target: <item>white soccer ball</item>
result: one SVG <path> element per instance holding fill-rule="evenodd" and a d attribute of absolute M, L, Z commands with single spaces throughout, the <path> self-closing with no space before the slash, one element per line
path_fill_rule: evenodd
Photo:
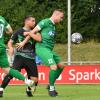
<path fill-rule="evenodd" d="M 79 33 L 73 33 L 71 36 L 71 40 L 72 42 L 77 44 L 81 43 L 81 42 L 83 39 L 82 35 Z"/>

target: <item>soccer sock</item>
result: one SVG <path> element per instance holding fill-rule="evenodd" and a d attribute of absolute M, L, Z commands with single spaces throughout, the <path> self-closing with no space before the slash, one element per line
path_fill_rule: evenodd
<path fill-rule="evenodd" d="M 2 80 L 1 88 L 5 89 L 8 84 L 13 77 L 9 75 L 6 75 L 3 81 Z"/>
<path fill-rule="evenodd" d="M 50 91 L 54 91 L 55 89 L 55 87 L 54 86 L 50 86 Z"/>
<path fill-rule="evenodd" d="M 19 71 L 18 71 L 11 68 L 9 72 L 9 76 L 10 74 L 11 76 L 16 78 L 20 80 L 23 80 L 24 82 L 25 78 Z"/>
<path fill-rule="evenodd" d="M 56 71 L 56 78 L 55 76 L 56 80 L 60 75 L 62 72 L 64 68 L 60 68 L 58 67 Z"/>
<path fill-rule="evenodd" d="M 27 91 L 31 91 L 31 87 L 28 86 L 27 89 Z"/>
<path fill-rule="evenodd" d="M 55 78 L 56 70 L 50 70 L 49 75 L 49 81 L 51 90 L 50 88 L 50 90 L 53 91 L 54 90 L 54 86 Z"/>

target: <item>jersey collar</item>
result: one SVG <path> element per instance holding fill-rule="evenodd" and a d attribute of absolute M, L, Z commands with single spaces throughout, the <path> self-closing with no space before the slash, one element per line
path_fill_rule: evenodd
<path fill-rule="evenodd" d="M 50 17 L 51 22 L 54 24 L 56 24 L 54 22 Z"/>

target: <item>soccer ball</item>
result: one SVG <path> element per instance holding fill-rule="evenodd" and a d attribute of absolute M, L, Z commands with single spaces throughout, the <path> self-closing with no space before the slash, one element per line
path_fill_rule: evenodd
<path fill-rule="evenodd" d="M 83 38 L 81 34 L 79 33 L 73 33 L 71 36 L 71 41 L 76 44 L 78 44 L 82 42 Z"/>

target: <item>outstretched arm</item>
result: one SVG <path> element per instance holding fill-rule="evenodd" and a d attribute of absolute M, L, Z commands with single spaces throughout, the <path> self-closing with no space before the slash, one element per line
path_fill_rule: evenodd
<path fill-rule="evenodd" d="M 35 40 L 39 42 L 41 42 L 42 38 L 41 39 L 41 34 L 39 32 L 38 34 L 39 30 L 36 26 L 31 32 L 24 32 L 24 35 L 28 35 L 34 39 Z"/>

